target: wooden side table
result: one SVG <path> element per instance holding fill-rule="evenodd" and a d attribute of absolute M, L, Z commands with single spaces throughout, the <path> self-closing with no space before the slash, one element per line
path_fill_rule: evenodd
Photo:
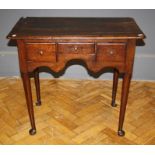
<path fill-rule="evenodd" d="M 42 66 L 49 67 L 52 71 L 57 72 L 61 71 L 70 60 L 76 59 L 83 61 L 88 69 L 95 73 L 96 73 L 106 68 L 110 68 L 114 69 L 113 85 L 112 98 L 112 106 L 115 107 L 116 106 L 115 102 L 118 80 L 119 74 L 123 74 L 123 81 L 121 102 L 119 119 L 118 132 L 118 136 L 122 136 L 126 133 L 123 130 L 123 125 L 125 113 L 133 67 L 136 43 L 136 39 L 144 39 L 144 35 L 135 22 L 133 18 L 62 18 L 29 17 L 25 18 L 21 18 L 14 27 L 7 37 L 9 39 L 13 39 L 17 41 L 18 49 L 20 70 L 23 81 L 23 83 L 31 125 L 31 128 L 29 132 L 32 136 L 36 133 L 36 129 L 34 115 L 30 80 L 29 73 L 34 73 L 34 77 L 35 81 L 37 98 L 37 105 L 41 105 L 40 91 L 39 76 L 38 68 Z"/>

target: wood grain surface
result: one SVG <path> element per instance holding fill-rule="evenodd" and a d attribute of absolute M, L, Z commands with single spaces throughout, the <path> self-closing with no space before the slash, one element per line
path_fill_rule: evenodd
<path fill-rule="evenodd" d="M 111 107 L 111 101 L 112 81 L 88 80 L 57 80 L 55 79 L 41 80 L 42 106 L 36 106 L 35 103 L 36 99 L 34 81 L 31 79 L 34 108 L 36 120 L 37 130 L 37 135 L 31 136 L 27 133 L 30 125 L 27 113 L 25 97 L 21 79 L 11 78 L 1 78 L 0 81 L 0 144 L 155 144 L 155 82 L 147 82 L 135 81 L 131 82 L 131 85 L 124 126 L 126 133 L 125 137 L 118 137 L 116 133 L 117 128 L 120 104 L 121 88 L 121 81 L 118 85 L 118 91 L 116 99 L 117 107 Z"/>
<path fill-rule="evenodd" d="M 8 34 L 7 38 L 12 39 L 24 39 L 24 38 L 28 39 L 32 38 L 34 39 L 36 37 L 42 39 L 48 39 L 53 37 L 57 37 L 61 36 L 68 37 L 72 36 L 79 37 L 83 36 L 88 37 L 117 37 L 140 38 L 144 38 L 144 34 L 143 33 L 137 25 L 134 19 L 130 18 L 76 18 L 58 17 L 54 18 L 50 17 L 27 17 L 25 18 L 21 18 L 17 23 L 10 33 Z"/>

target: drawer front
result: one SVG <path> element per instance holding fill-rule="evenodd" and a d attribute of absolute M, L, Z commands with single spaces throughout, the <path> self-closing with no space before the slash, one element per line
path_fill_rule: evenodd
<path fill-rule="evenodd" d="M 55 44 L 49 43 L 27 43 L 26 46 L 27 53 L 26 51 L 27 59 L 27 61 L 40 62 L 56 62 L 56 48 Z"/>
<path fill-rule="evenodd" d="M 95 58 L 95 47 L 94 43 L 59 43 L 58 46 L 58 60 L 62 61 L 73 59 L 78 59 L 91 60 Z"/>
<path fill-rule="evenodd" d="M 58 45 L 58 51 L 59 53 L 68 54 L 90 54 L 94 53 L 94 44 L 92 43 L 61 43 L 59 44 Z"/>
<path fill-rule="evenodd" d="M 124 43 L 98 43 L 96 48 L 97 50 L 97 61 L 106 61 L 111 62 L 109 61 L 116 62 L 125 62 L 126 52 L 125 53 L 126 49 L 126 44 Z"/>

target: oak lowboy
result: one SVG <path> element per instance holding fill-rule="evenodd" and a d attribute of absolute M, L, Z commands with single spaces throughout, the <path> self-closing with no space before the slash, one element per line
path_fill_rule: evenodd
<path fill-rule="evenodd" d="M 116 106 L 115 102 L 118 80 L 119 74 L 123 74 L 123 81 L 121 102 L 120 111 L 118 131 L 118 136 L 122 136 L 126 133 L 122 129 L 123 125 L 127 101 L 131 77 L 132 75 L 135 51 L 136 43 L 137 39 L 143 39 L 144 35 L 135 22 L 133 18 L 62 18 L 28 17 L 26 18 L 21 18 L 14 27 L 7 37 L 9 39 L 13 39 L 17 41 L 19 57 L 20 70 L 23 82 L 27 104 L 31 125 L 30 134 L 32 135 L 36 133 L 36 129 L 34 115 L 32 98 L 30 80 L 29 73 L 33 73 L 35 81 L 37 98 L 37 105 L 41 105 L 40 89 L 39 76 L 39 72 L 38 68 L 44 66 L 49 67 L 52 71 L 57 72 L 63 70 L 67 63 L 72 60 L 79 60 L 83 61 L 88 69 L 93 72 L 97 73 L 105 68 L 112 68 L 114 72 L 113 81 L 112 102 L 112 106 L 115 107 Z"/>

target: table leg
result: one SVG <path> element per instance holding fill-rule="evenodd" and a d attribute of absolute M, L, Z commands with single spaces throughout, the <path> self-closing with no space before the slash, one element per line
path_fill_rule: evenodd
<path fill-rule="evenodd" d="M 119 119 L 118 135 L 120 136 L 124 136 L 125 134 L 125 133 L 122 128 L 123 128 L 124 117 L 125 115 L 126 108 L 129 91 L 129 89 L 131 78 L 131 74 L 130 76 L 127 72 L 123 77 L 122 93 L 121 100 L 120 112 Z"/>
<path fill-rule="evenodd" d="M 41 105 L 41 101 L 40 88 L 39 74 L 39 70 L 38 69 L 34 71 L 34 79 L 35 83 L 36 91 L 37 100 L 36 105 L 39 106 Z"/>
<path fill-rule="evenodd" d="M 30 135 L 34 135 L 36 132 L 35 122 L 34 115 L 33 104 L 32 99 L 31 86 L 30 79 L 28 73 L 22 73 L 22 79 L 25 93 L 26 101 L 29 115 L 31 126 L 32 127 L 29 131 Z"/>
<path fill-rule="evenodd" d="M 116 70 L 114 70 L 113 79 L 113 83 L 112 96 L 112 104 L 111 102 L 112 107 L 116 107 L 117 105 L 115 102 L 117 90 L 118 82 L 119 72 Z"/>

